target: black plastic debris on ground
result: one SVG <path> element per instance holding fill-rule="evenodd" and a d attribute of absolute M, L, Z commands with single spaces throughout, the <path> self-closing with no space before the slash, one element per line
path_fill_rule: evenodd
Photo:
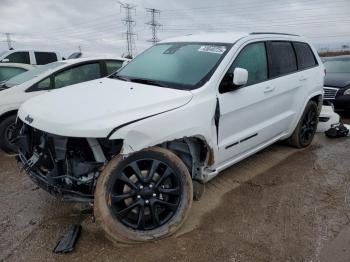
<path fill-rule="evenodd" d="M 72 225 L 69 231 L 66 235 L 62 236 L 60 240 L 57 243 L 53 251 L 55 253 L 68 253 L 73 251 L 74 249 L 74 247 L 78 240 L 81 232 L 81 225 Z"/>

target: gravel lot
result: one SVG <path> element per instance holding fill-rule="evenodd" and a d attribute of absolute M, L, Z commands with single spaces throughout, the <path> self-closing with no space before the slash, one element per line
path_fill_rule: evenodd
<path fill-rule="evenodd" d="M 350 261 L 350 170 L 350 138 L 330 140 L 318 134 L 312 146 L 303 150 L 297 150 L 281 144 L 276 144 L 232 167 L 225 171 L 207 185 L 205 194 L 200 201 L 194 202 L 189 219 L 177 235 L 162 241 L 134 246 L 124 246 L 114 245 L 105 238 L 103 234 L 87 215 L 83 225 L 83 231 L 75 250 L 69 254 L 58 255 L 51 252 L 58 238 L 67 231 L 70 224 L 82 217 L 79 213 L 82 207 L 75 204 L 62 203 L 34 185 L 26 175 L 20 172 L 13 158 L 0 153 L 0 198 L 0 261 L 7 261 L 187 261 Z"/>

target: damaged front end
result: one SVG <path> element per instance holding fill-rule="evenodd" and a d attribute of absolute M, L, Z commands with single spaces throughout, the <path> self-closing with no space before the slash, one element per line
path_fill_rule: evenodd
<path fill-rule="evenodd" d="M 28 125 L 23 124 L 19 135 L 17 139 L 17 143 L 19 150 L 18 159 L 22 164 L 25 171 L 37 185 L 52 194 L 67 201 L 92 203 L 94 198 L 94 192 L 97 179 L 105 163 L 103 160 L 105 154 L 111 154 L 111 150 L 120 147 L 109 148 L 96 140 L 94 147 L 98 147 L 99 151 L 103 156 L 96 157 L 96 148 L 94 149 L 86 138 L 78 138 L 64 137 L 51 134 L 38 130 Z"/>

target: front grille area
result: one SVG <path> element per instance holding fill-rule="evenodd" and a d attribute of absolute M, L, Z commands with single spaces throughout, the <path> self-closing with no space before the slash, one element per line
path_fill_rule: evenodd
<path fill-rule="evenodd" d="M 103 163 L 95 162 L 90 148 L 86 140 L 82 138 L 71 138 L 58 136 L 46 133 L 35 129 L 27 125 L 23 124 L 17 140 L 17 144 L 19 148 L 19 159 L 22 164 L 25 171 L 32 179 L 37 184 L 50 193 L 68 201 L 89 202 L 93 201 L 93 196 L 95 183 Z"/>
<path fill-rule="evenodd" d="M 327 100 L 331 99 L 335 99 L 335 98 L 337 94 L 338 90 L 337 88 L 329 87 L 324 87 L 324 99 L 328 99 Z"/>

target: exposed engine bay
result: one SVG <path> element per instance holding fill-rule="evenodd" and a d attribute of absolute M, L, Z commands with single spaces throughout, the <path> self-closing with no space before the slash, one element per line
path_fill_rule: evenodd
<path fill-rule="evenodd" d="M 122 145 L 122 140 L 108 141 L 108 143 L 102 139 L 71 138 L 59 136 L 43 132 L 22 123 L 19 135 L 17 139 L 17 144 L 19 148 L 18 160 L 22 163 L 24 171 L 41 187 L 50 193 L 67 201 L 84 202 L 92 202 L 96 181 L 106 161 L 115 155 L 119 153 Z"/>

